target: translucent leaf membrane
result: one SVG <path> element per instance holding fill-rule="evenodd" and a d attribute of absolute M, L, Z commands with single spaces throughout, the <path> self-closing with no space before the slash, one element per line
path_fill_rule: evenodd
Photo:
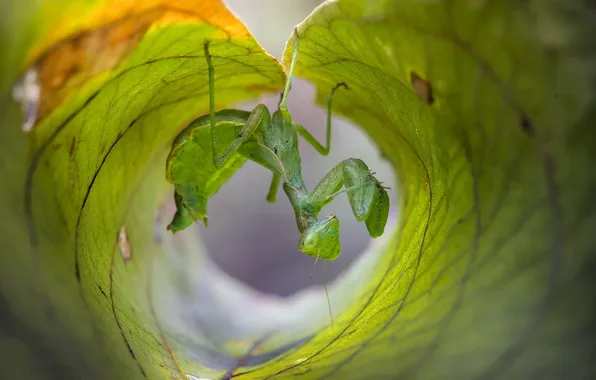
<path fill-rule="evenodd" d="M 341 81 L 350 89 L 337 92 L 334 109 L 363 128 L 394 167 L 399 181 L 399 226 L 388 228 L 383 237 L 330 292 L 340 305 L 333 328 L 318 320 L 326 315 L 326 303 L 309 303 L 295 309 L 266 306 L 246 312 L 260 300 L 238 288 L 199 254 L 202 248 L 191 233 L 177 240 L 163 230 L 169 216 L 160 203 L 172 195 L 165 179 L 165 158 L 172 140 L 189 121 L 208 110 L 203 42 L 210 39 L 214 57 L 218 108 L 283 87 L 284 71 L 219 3 L 210 1 L 88 3 L 44 8 L 48 17 L 1 43 L 16 50 L 3 65 L 1 85 L 15 82 L 17 72 L 36 69 L 41 101 L 22 96 L 23 114 L 4 86 L 0 130 L 0 203 L 6 215 L 1 228 L 0 303 L 2 378 L 151 378 L 270 378 L 349 379 L 588 378 L 592 370 L 594 270 L 594 127 L 594 47 L 587 39 L 594 34 L 591 8 L 554 2 L 341 0 L 324 3 L 296 29 L 300 40 L 296 73 L 318 86 L 318 102 L 324 104 L 329 90 Z M 196 337 L 184 329 L 190 321 L 209 322 Z M 190 302 L 189 290 L 204 294 L 211 304 Z M 289 64 L 294 41 L 291 35 L 282 62 Z M 28 53 L 10 42 L 32 41 Z M 33 116 L 35 123 L 27 134 L 20 129 Z M 190 319 L 173 319 L 181 309 Z"/>
<path fill-rule="evenodd" d="M 273 365 L 250 372 L 250 379 L 301 375 L 312 379 L 415 378 L 517 378 L 588 375 L 590 364 L 585 352 L 595 334 L 588 322 L 595 311 L 588 305 L 595 292 L 587 271 L 594 259 L 591 233 L 594 224 L 592 152 L 587 141 L 595 142 L 595 133 L 589 121 L 594 112 L 593 96 L 594 72 L 585 59 L 593 56 L 593 47 L 581 42 L 581 33 L 593 28 L 581 23 L 580 8 L 564 8 L 577 19 L 563 18 L 555 2 L 532 3 L 449 1 L 366 1 L 342 0 L 325 3 L 296 28 L 300 41 L 296 74 L 317 84 L 319 104 L 325 104 L 329 89 L 343 81 L 351 90 L 337 92 L 334 109 L 365 129 L 394 167 L 399 180 L 401 223 L 392 245 L 383 249 L 373 277 L 341 318 L 341 329 L 330 339 L 315 339 Z M 283 62 L 288 65 L 294 45 L 289 39 Z"/>
<path fill-rule="evenodd" d="M 29 52 L 20 52 L 19 65 L 2 74 L 2 83 L 16 80 L 16 73 L 35 72 L 37 81 L 22 81 L 32 88 L 21 90 L 20 105 L 10 100 L 10 87 L 3 94 L 0 160 L 3 182 L 0 197 L 5 217 L 2 226 L 1 313 L 7 338 L 2 344 L 3 378 L 22 378 L 27 370 L 27 378 L 171 378 L 171 373 L 184 377 L 179 363 L 160 326 L 152 301 L 153 259 L 162 250 L 154 228 L 157 207 L 172 191 L 165 177 L 165 159 L 174 136 L 193 119 L 208 111 L 208 76 L 203 44 L 209 40 L 216 74 L 218 108 L 280 89 L 286 79 L 282 68 L 274 58 L 266 54 L 241 23 L 219 2 L 209 1 L 97 2 L 46 2 L 37 11 L 48 18 L 20 33 L 34 36 Z M 15 57 L 18 53 L 19 31 L 4 43 Z M 185 369 L 190 372 L 207 367 L 199 361 Z M 33 120 L 33 126 L 22 132 L 23 122 Z M 37 86 L 38 104 L 31 95 Z"/>

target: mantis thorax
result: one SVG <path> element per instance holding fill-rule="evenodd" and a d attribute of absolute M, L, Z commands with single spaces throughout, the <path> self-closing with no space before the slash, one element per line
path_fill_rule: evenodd
<path fill-rule="evenodd" d="M 296 131 L 292 124 L 286 122 L 280 111 L 275 111 L 272 117 L 272 126 L 263 134 L 264 144 L 273 150 L 280 160 L 285 170 L 285 173 L 288 180 L 288 184 L 295 188 L 300 192 L 307 193 L 302 179 L 301 166 L 301 159 L 298 147 L 298 136 Z"/>
<path fill-rule="evenodd" d="M 301 165 L 301 157 L 299 152 L 298 135 L 293 124 L 286 119 L 281 111 L 278 110 L 273 113 L 271 121 L 271 127 L 263 132 L 263 143 L 272 150 L 279 158 L 284 168 L 287 179 L 283 184 L 284 191 L 286 193 L 296 215 L 296 220 L 299 231 L 303 231 L 310 227 L 317 220 L 316 216 L 311 207 L 304 207 L 309 204 L 306 200 L 308 196 L 308 192 L 302 178 Z"/>

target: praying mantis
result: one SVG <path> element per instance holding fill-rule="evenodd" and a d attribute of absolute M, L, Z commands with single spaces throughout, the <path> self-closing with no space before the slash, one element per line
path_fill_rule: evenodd
<path fill-rule="evenodd" d="M 175 188 L 176 213 L 168 227 L 173 233 L 183 230 L 199 219 L 208 227 L 207 202 L 236 171 L 249 159 L 271 171 L 273 176 L 267 197 L 269 203 L 275 202 L 280 183 L 295 213 L 297 227 L 300 234 L 298 247 L 301 252 L 316 259 L 335 260 L 340 256 L 339 221 L 333 213 L 319 221 L 318 216 L 324 207 L 339 194 L 346 192 L 353 214 L 358 222 L 365 222 L 370 236 L 374 238 L 383 235 L 389 212 L 389 198 L 385 187 L 377 180 L 364 162 L 357 158 L 349 158 L 342 161 L 327 173 L 309 194 L 302 177 L 301 158 L 298 147 L 298 136 L 302 137 L 324 156 L 330 152 L 331 132 L 332 101 L 335 91 L 342 87 L 348 89 L 346 84 L 340 83 L 331 90 L 328 100 L 326 135 L 326 145 L 322 144 L 303 126 L 293 121 L 287 106 L 287 100 L 297 56 L 299 40 L 297 29 L 294 29 L 294 50 L 288 75 L 278 108 L 272 115 L 264 104 L 257 105 L 252 112 L 232 109 L 226 109 L 215 112 L 215 87 L 214 70 L 207 40 L 204 45 L 204 53 L 208 65 L 210 113 L 191 122 L 175 139 L 166 162 L 166 178 Z M 218 156 L 218 150 L 225 150 Z"/>

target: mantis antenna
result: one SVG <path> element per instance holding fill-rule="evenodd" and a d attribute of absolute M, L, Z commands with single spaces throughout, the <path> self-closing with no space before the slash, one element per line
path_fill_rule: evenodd
<path fill-rule="evenodd" d="M 322 272 L 324 284 L 324 289 L 327 301 L 329 312 L 332 330 L 334 329 L 334 322 L 331 304 L 327 286 L 326 273 L 326 266 L 328 259 L 323 262 Z M 310 279 L 312 280 L 314 274 L 314 270 L 318 261 L 320 256 L 318 254 L 313 264 L 310 275 Z"/>

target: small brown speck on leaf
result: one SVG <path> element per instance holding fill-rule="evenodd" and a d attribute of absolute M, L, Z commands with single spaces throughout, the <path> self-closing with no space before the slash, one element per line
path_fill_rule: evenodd
<path fill-rule="evenodd" d="M 529 118 L 525 115 L 521 115 L 520 120 L 520 126 L 523 132 L 527 135 L 531 137 L 535 135 L 535 130 L 533 125 Z"/>
<path fill-rule="evenodd" d="M 105 292 L 101 286 L 99 285 L 97 285 L 97 287 L 101 293 L 105 298 L 108 298 Z"/>
<path fill-rule="evenodd" d="M 147 12 L 124 18 L 107 26 L 83 31 L 59 42 L 44 53 L 37 62 L 39 69 L 39 79 L 41 90 L 39 107 L 36 111 L 37 117 L 40 121 L 58 107 L 92 77 L 116 68 L 137 45 L 153 22 L 163 15 L 163 11 L 158 11 Z"/>
<path fill-rule="evenodd" d="M 69 150 L 69 155 L 71 158 L 74 154 L 75 149 L 76 145 L 76 139 L 74 136 L 71 141 L 71 144 Z"/>
<path fill-rule="evenodd" d="M 416 95 L 419 99 L 425 103 L 430 105 L 434 103 L 434 98 L 433 96 L 431 84 L 420 77 L 416 73 L 412 72 L 410 76 L 412 85 L 414 89 Z"/>

